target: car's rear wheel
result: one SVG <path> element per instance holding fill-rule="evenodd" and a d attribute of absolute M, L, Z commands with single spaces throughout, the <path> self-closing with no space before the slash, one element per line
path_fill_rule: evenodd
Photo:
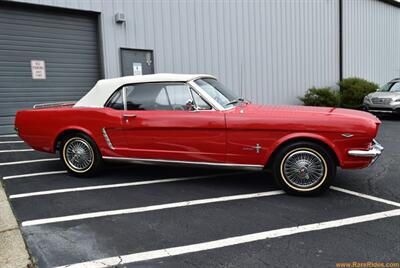
<path fill-rule="evenodd" d="M 287 192 L 291 194 L 302 195 L 315 195 L 327 190 L 336 174 L 336 164 L 334 159 L 330 152 L 324 147 L 316 143 L 310 142 L 294 142 L 296 143 L 288 144 L 279 150 L 274 160 L 273 167 L 274 176 L 278 184 Z"/>
<path fill-rule="evenodd" d="M 100 170 L 101 166 L 102 158 L 97 146 L 93 140 L 88 136 L 82 133 L 76 133 L 67 136 L 63 140 L 61 144 L 61 148 L 60 153 L 61 159 L 64 165 L 70 174 L 77 176 L 93 176 Z"/>

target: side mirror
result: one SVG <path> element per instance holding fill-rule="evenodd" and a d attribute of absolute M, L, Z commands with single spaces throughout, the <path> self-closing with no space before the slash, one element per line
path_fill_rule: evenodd
<path fill-rule="evenodd" d="M 186 110 L 191 111 L 197 111 L 198 109 L 195 104 L 193 100 L 192 99 L 188 99 L 185 105 L 186 106 Z"/>

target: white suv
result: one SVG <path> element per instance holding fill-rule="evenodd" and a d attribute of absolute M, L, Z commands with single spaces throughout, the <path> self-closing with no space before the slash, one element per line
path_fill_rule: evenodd
<path fill-rule="evenodd" d="M 368 94 L 364 99 L 363 104 L 365 110 L 374 113 L 382 113 L 395 114 L 400 115 L 400 77 L 392 80 L 376 91 L 376 92 Z"/>

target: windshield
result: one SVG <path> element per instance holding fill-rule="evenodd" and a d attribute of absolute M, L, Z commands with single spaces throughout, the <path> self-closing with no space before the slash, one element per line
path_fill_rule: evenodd
<path fill-rule="evenodd" d="M 221 83 L 215 79 L 211 78 L 203 78 L 195 81 L 196 84 L 200 87 L 211 97 L 216 101 L 222 106 L 226 108 L 232 107 L 239 102 L 239 98 L 232 92 L 228 89 Z M 233 101 L 238 100 L 237 103 Z"/>
<path fill-rule="evenodd" d="M 384 92 L 400 92 L 400 82 L 389 82 L 379 89 L 379 91 Z"/>

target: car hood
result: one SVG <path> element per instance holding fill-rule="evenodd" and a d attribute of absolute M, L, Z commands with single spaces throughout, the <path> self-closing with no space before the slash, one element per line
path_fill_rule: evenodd
<path fill-rule="evenodd" d="M 328 119 L 328 117 L 344 117 L 358 119 L 368 119 L 380 124 L 380 120 L 375 116 L 371 114 L 366 112 L 348 109 L 328 107 L 301 106 L 291 105 L 280 105 L 282 106 L 274 105 L 266 105 L 248 104 L 244 109 L 247 114 L 263 115 L 267 114 L 271 115 L 271 114 L 275 117 L 289 117 L 293 118 L 300 117 L 308 118 L 323 117 L 324 119 Z"/>
<path fill-rule="evenodd" d="M 382 92 L 376 91 L 378 92 L 370 93 L 368 96 L 371 98 L 390 98 L 394 99 L 395 98 L 399 98 L 400 96 L 400 92 Z"/>

